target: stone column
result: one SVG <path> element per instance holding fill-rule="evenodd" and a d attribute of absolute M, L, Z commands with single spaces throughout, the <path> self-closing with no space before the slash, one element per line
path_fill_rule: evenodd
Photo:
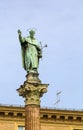
<path fill-rule="evenodd" d="M 26 76 L 26 80 L 23 85 L 19 86 L 21 87 L 17 89 L 18 92 L 21 97 L 22 95 L 25 99 L 25 130 L 41 130 L 40 123 L 40 97 L 42 97 L 45 92 L 46 94 L 47 90 L 48 84 L 42 84 L 38 77 L 38 73 L 30 73 Z"/>
<path fill-rule="evenodd" d="M 33 105 L 27 105 L 25 108 L 25 116 L 26 114 L 25 121 L 25 128 L 26 126 L 25 130 L 40 130 L 41 129 L 40 126 L 40 110 L 39 106 Z"/>

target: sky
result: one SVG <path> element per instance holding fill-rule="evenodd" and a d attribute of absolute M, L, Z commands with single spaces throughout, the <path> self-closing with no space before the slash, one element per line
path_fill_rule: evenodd
<path fill-rule="evenodd" d="M 26 71 L 22 67 L 22 63 L 20 43 L 19 43 L 17 30 L 20 29 L 24 37 L 28 36 L 28 29 L 32 28 L 36 28 L 36 37 L 38 41 L 41 41 L 42 45 L 48 44 L 48 47 L 43 49 L 43 56 L 41 60 L 40 60 L 38 72 L 39 72 L 39 77 L 43 84 L 44 83 L 49 84 L 47 93 L 42 96 L 41 101 L 41 107 L 47 107 L 65 109 L 83 109 L 83 0 L 16 0 L 12 1 L 8 0 L 0 0 L 0 104 L 19 105 L 25 105 L 23 98 L 18 95 L 17 89 L 23 84 L 26 79 Z M 59 98 L 61 100 L 58 104 L 56 103 Z M 57 97 L 57 92 L 62 92 L 58 95 Z"/>

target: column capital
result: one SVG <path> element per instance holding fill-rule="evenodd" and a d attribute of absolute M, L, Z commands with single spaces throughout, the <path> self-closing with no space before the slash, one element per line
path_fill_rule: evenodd
<path fill-rule="evenodd" d="M 42 84 L 38 77 L 37 76 L 39 75 L 35 74 L 29 74 L 27 77 L 27 79 L 24 83 L 24 84 L 20 86 L 21 87 L 17 89 L 17 90 L 19 94 L 19 96 L 21 96 L 25 98 L 25 105 L 29 105 L 32 104 L 36 105 L 40 105 L 40 97 L 42 97 L 44 93 L 48 92 L 47 91 L 47 88 L 49 84 Z"/>

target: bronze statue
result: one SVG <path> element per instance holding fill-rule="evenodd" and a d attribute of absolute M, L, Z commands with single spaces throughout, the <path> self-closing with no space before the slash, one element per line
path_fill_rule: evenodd
<path fill-rule="evenodd" d="M 22 31 L 18 30 L 19 40 L 21 44 L 22 56 L 23 63 L 23 67 L 28 73 L 33 72 L 31 73 L 37 72 L 38 67 L 39 63 L 39 59 L 42 58 L 42 49 L 40 44 L 36 39 L 34 36 L 35 35 L 35 31 L 34 30 L 30 30 L 29 33 L 30 35 L 29 36 L 25 38 L 26 37 L 22 37 L 21 32 Z"/>

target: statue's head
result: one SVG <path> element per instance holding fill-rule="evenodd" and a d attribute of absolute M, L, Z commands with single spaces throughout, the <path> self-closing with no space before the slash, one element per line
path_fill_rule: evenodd
<path fill-rule="evenodd" d="M 29 32 L 31 38 L 33 38 L 35 34 L 35 31 L 31 29 Z"/>

